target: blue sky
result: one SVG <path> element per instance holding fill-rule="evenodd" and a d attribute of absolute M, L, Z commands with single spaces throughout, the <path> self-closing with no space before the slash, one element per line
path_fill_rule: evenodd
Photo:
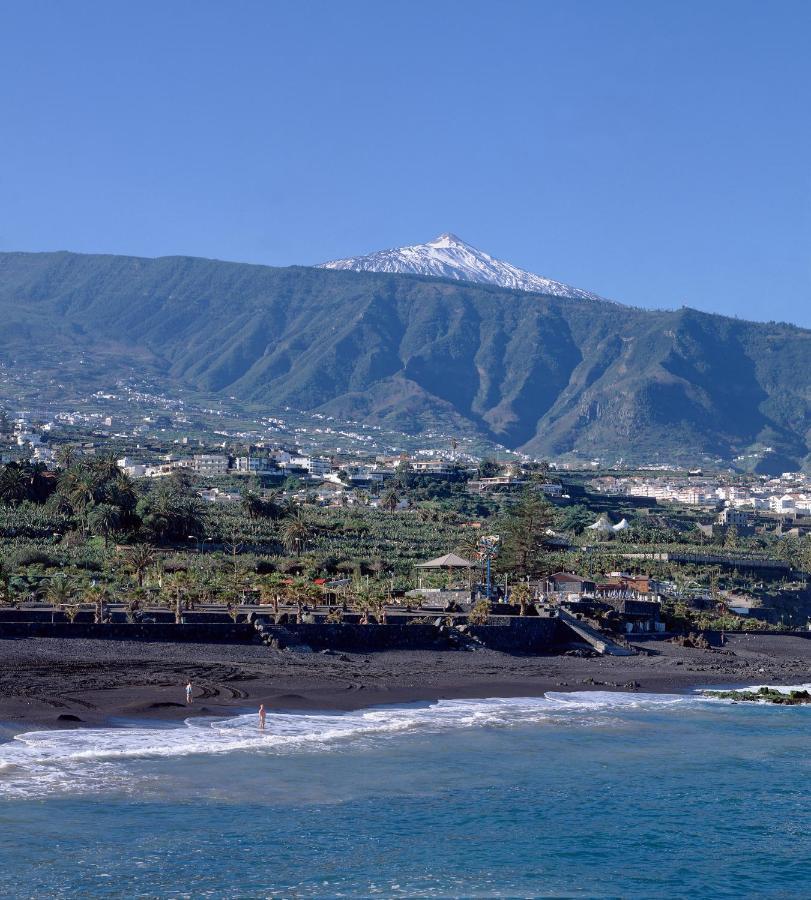
<path fill-rule="evenodd" d="M 539 273 L 634 305 L 671 307 L 686 305 L 754 319 L 781 319 L 811 325 L 811 2 L 542 2 L 388 0 L 384 2 L 164 2 L 5 2 L 0 3 L 0 249 L 63 249 L 147 255 L 187 254 L 273 264 L 310 263 L 429 239 L 448 229 L 493 254 Z"/>

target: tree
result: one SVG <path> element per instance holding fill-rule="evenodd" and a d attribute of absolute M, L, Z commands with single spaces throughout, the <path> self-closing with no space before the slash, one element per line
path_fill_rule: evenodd
<path fill-rule="evenodd" d="M 246 491 L 241 498 L 241 508 L 250 519 L 256 519 L 262 517 L 264 513 L 264 505 L 260 497 L 256 494 L 250 491 Z"/>
<path fill-rule="evenodd" d="M 121 511 L 118 507 L 108 503 L 100 503 L 92 508 L 89 513 L 87 519 L 89 528 L 92 533 L 103 536 L 105 548 L 108 546 L 110 534 L 118 529 L 122 520 L 122 516 Z"/>
<path fill-rule="evenodd" d="M 72 581 L 64 575 L 59 574 L 51 578 L 45 592 L 45 597 L 52 607 L 58 608 L 70 603 L 75 595 L 75 587 Z"/>
<path fill-rule="evenodd" d="M 273 604 L 274 613 L 278 614 L 279 608 L 279 604 L 287 579 L 278 573 L 273 574 L 261 577 L 259 581 L 260 604 L 264 605 Z"/>
<path fill-rule="evenodd" d="M 296 578 L 285 585 L 285 598 L 288 602 L 296 605 L 297 609 L 297 620 L 300 624 L 303 618 L 304 608 L 307 605 L 316 605 L 322 596 L 320 588 L 303 578 Z"/>
<path fill-rule="evenodd" d="M 105 482 L 114 480 L 121 472 L 115 454 L 111 452 L 109 452 L 94 458 L 90 463 L 92 470 L 96 472 L 100 479 Z"/>
<path fill-rule="evenodd" d="M 308 542 L 312 538 L 313 530 L 310 524 L 300 511 L 298 511 L 283 523 L 281 535 L 285 549 L 289 552 L 294 552 L 298 558 Z"/>
<path fill-rule="evenodd" d="M 11 601 L 11 571 L 8 563 L 4 560 L 0 559 L 0 603 L 6 603 Z"/>
<path fill-rule="evenodd" d="M 127 565 L 136 577 L 139 589 L 143 587 L 145 575 L 149 569 L 155 562 L 155 557 L 153 549 L 149 544 L 136 544 L 126 550 L 124 555 Z"/>
<path fill-rule="evenodd" d="M 525 616 L 532 602 L 532 593 L 528 584 L 522 581 L 515 584 L 510 591 L 510 602 L 520 605 L 520 615 Z"/>
<path fill-rule="evenodd" d="M 56 459 L 58 467 L 63 470 L 71 468 L 76 462 L 78 458 L 76 447 L 68 444 L 64 444 L 59 447 L 56 452 Z"/>
<path fill-rule="evenodd" d="M 205 513 L 202 500 L 189 489 L 176 482 L 170 480 L 155 488 L 145 497 L 140 500 L 137 507 L 137 514 L 141 518 L 144 528 L 154 541 L 158 543 L 170 540 L 186 540 L 190 534 L 198 534 L 204 529 Z"/>
<path fill-rule="evenodd" d="M 468 616 L 469 622 L 476 625 L 483 625 L 487 623 L 491 609 L 490 603 L 485 599 L 481 599 L 474 604 Z"/>
<path fill-rule="evenodd" d="M 88 514 L 93 505 L 101 498 L 100 493 L 102 482 L 98 474 L 86 465 L 77 464 L 62 472 L 58 481 L 58 492 L 64 499 L 72 514 L 79 519 L 83 533 L 88 530 Z"/>
<path fill-rule="evenodd" d="M 491 458 L 485 458 L 480 461 L 477 470 L 478 478 L 488 478 L 497 476 L 500 472 L 502 467 L 497 461 Z"/>
<path fill-rule="evenodd" d="M 353 591 L 353 605 L 361 614 L 360 624 L 370 624 L 370 616 L 374 617 L 375 621 L 381 624 L 386 624 L 386 599 L 377 588 L 364 585 L 356 587 Z"/>
<path fill-rule="evenodd" d="M 0 502 L 8 505 L 15 506 L 27 499 L 29 490 L 29 479 L 24 467 L 18 463 L 12 462 L 6 465 L 0 473 Z"/>
<path fill-rule="evenodd" d="M 551 508 L 547 500 L 534 491 L 530 491 L 523 496 L 510 511 L 502 527 L 502 567 L 512 569 L 522 574 L 530 574 L 537 569 L 539 560 L 544 550 L 544 544 L 552 518 Z"/>
<path fill-rule="evenodd" d="M 83 600 L 87 603 L 92 604 L 94 609 L 94 624 L 101 624 L 104 620 L 104 603 L 109 601 L 109 595 L 106 588 L 98 585 L 93 584 L 83 591 Z"/>
<path fill-rule="evenodd" d="M 559 528 L 577 535 L 581 534 L 584 530 L 593 521 L 593 514 L 583 504 L 575 504 L 575 505 L 563 508 L 559 512 L 557 524 Z"/>
<path fill-rule="evenodd" d="M 398 493 L 393 488 L 386 491 L 381 500 L 381 505 L 391 513 L 392 513 L 396 510 L 400 500 Z"/>
<path fill-rule="evenodd" d="M 185 573 L 178 572 L 167 576 L 163 580 L 162 588 L 169 601 L 169 605 L 174 607 L 176 624 L 181 624 L 182 620 L 182 607 L 184 597 L 188 594 L 189 588 L 188 578 Z"/>

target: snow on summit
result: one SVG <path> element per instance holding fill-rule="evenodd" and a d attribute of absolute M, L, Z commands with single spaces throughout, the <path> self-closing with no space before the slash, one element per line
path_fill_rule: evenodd
<path fill-rule="evenodd" d="M 497 285 L 503 287 L 575 299 L 601 299 L 597 295 L 526 271 L 497 259 L 465 242 L 451 233 L 444 233 L 428 243 L 379 251 L 369 255 L 326 262 L 317 267 L 332 269 L 415 274 Z"/>

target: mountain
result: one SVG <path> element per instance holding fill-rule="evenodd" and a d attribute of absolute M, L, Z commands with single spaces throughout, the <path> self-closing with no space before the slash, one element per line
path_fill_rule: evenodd
<path fill-rule="evenodd" d="M 463 241 L 453 234 L 445 233 L 427 243 L 380 251 L 369 255 L 332 261 L 321 264 L 318 268 L 424 275 L 485 284 L 573 299 L 601 299 L 596 295 L 526 271 L 497 259 Z"/>
<path fill-rule="evenodd" d="M 67 391 L 81 379 L 82 390 L 99 389 L 132 371 L 159 375 L 166 383 L 231 396 L 278 411 L 284 405 L 417 433 L 434 429 L 482 436 L 539 456 L 581 455 L 633 461 L 697 462 L 748 456 L 764 471 L 787 471 L 811 464 L 811 331 L 784 324 L 746 322 L 691 310 L 647 311 L 596 300 L 545 295 L 481 284 L 409 275 L 297 267 L 275 268 L 182 257 L 151 259 L 59 253 L 1 253 L 0 264 L 0 364 L 45 374 L 36 375 Z"/>

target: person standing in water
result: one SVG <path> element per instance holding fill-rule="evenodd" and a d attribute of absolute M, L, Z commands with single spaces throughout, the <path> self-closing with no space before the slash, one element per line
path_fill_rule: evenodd
<path fill-rule="evenodd" d="M 192 693 L 193 695 L 193 690 L 192 685 L 190 680 L 186 686 L 186 705 L 191 704 L 193 700 Z"/>
<path fill-rule="evenodd" d="M 264 704 L 260 704 L 258 713 L 259 719 L 259 726 L 260 730 L 264 730 L 265 728 L 266 713 L 265 709 Z"/>

